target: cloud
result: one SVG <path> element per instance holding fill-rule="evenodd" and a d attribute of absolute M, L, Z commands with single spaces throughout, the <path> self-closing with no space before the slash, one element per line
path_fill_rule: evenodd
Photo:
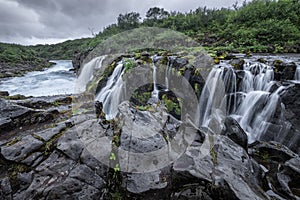
<path fill-rule="evenodd" d="M 42 41 L 58 41 L 69 38 L 79 38 L 85 36 L 92 36 L 91 31 L 98 32 L 108 25 L 116 22 L 116 19 L 119 14 L 134 11 L 139 12 L 143 17 L 150 7 L 158 6 L 170 11 L 174 10 L 183 12 L 196 9 L 201 6 L 216 7 L 222 6 L 229 7 L 237 0 L 225 0 L 221 1 L 217 0 L 150 0 L 143 1 L 139 0 L 57 0 L 0 0 L 0 41 L 11 42 L 16 42 L 24 44 L 31 43 L 39 43 Z"/>

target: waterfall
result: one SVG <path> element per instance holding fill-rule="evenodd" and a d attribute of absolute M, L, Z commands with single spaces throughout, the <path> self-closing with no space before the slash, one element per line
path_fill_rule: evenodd
<path fill-rule="evenodd" d="M 168 60 L 165 73 L 165 83 L 166 91 L 169 91 L 169 79 L 170 75 L 173 65 L 174 59 L 177 57 L 173 56 L 169 56 L 168 59 Z"/>
<path fill-rule="evenodd" d="M 217 112 L 225 114 L 229 111 L 231 106 L 228 106 L 227 111 L 226 108 L 227 104 L 223 105 L 229 95 L 229 102 L 236 101 L 236 77 L 234 71 L 232 67 L 225 67 L 217 68 L 213 68 L 208 77 L 199 100 L 199 106 L 198 111 L 200 114 L 199 123 L 203 126 L 208 126 L 208 125 L 213 113 L 217 111 Z M 228 96 L 225 94 L 229 94 Z M 232 98 L 232 94 L 234 94 Z"/>
<path fill-rule="evenodd" d="M 274 78 L 274 72 L 271 66 L 266 65 L 261 63 L 254 63 L 256 64 L 249 65 L 245 65 L 244 69 L 245 73 L 245 81 L 244 79 L 242 83 L 243 87 L 242 89 L 244 92 L 257 91 L 267 91 L 273 83 L 271 82 Z"/>
<path fill-rule="evenodd" d="M 82 69 L 79 74 L 78 79 L 77 77 L 76 83 L 75 92 L 78 93 L 84 92 L 86 90 L 86 86 L 87 84 L 93 77 L 94 70 L 97 68 L 101 68 L 103 60 L 104 60 L 106 56 L 101 56 L 93 59 L 84 65 Z"/>
<path fill-rule="evenodd" d="M 152 97 L 156 102 L 159 98 L 159 91 L 157 87 L 156 79 L 157 75 L 156 76 L 157 70 L 157 68 L 155 63 L 162 58 L 159 56 L 154 56 L 152 57 L 152 61 L 153 77 L 153 86 Z"/>
<path fill-rule="evenodd" d="M 122 62 L 119 62 L 115 69 L 114 69 L 113 73 L 109 78 L 105 87 L 101 89 L 101 90 L 96 96 L 96 100 L 97 100 L 103 103 L 103 109 L 106 115 L 106 119 L 109 120 L 113 119 L 116 115 L 118 111 L 118 106 L 121 101 L 122 96 L 123 92 L 123 87 L 124 83 L 122 79 L 122 76 L 124 72 L 124 66 Z"/>
<path fill-rule="evenodd" d="M 280 94 L 286 87 L 282 86 L 272 93 L 270 91 L 275 82 L 273 81 L 274 77 L 274 72 L 271 66 L 259 63 L 253 64 L 245 63 L 242 71 L 236 71 L 229 65 L 223 64 L 218 67 L 214 67 L 211 71 L 207 79 L 199 100 L 198 113 L 199 111 L 199 126 L 205 127 L 209 127 L 211 119 L 219 119 L 220 125 L 223 117 L 226 116 L 231 116 L 237 120 L 248 136 L 248 140 L 250 143 L 263 136 L 267 131 L 275 114 L 277 108 L 280 107 Z M 236 76 L 236 72 L 240 74 L 240 76 Z M 277 119 L 280 121 L 284 119 Z"/>

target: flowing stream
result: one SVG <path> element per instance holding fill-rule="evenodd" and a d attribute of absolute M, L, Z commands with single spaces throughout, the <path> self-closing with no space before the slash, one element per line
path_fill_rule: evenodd
<path fill-rule="evenodd" d="M 14 95 L 19 94 L 27 96 L 45 96 L 63 94 L 72 94 L 74 91 L 74 82 L 76 77 L 73 71 L 69 70 L 73 68 L 72 65 L 72 61 L 68 60 L 55 60 L 51 62 L 55 63 L 53 66 L 43 71 L 35 71 L 27 73 L 24 76 L 11 78 L 0 81 L 0 91 L 8 91 L 10 95 Z"/>

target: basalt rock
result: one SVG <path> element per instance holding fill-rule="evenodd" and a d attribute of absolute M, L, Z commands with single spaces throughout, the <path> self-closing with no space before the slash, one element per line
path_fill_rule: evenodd
<path fill-rule="evenodd" d="M 244 131 L 240 126 L 236 120 L 231 117 L 227 117 L 224 122 L 225 128 L 223 129 L 221 134 L 222 134 L 227 136 L 237 144 L 238 144 L 242 147 L 247 151 L 248 147 L 248 140 L 247 135 Z"/>
<path fill-rule="evenodd" d="M 274 192 L 278 195 L 285 199 L 298 199 L 300 194 L 299 191 L 300 191 L 299 184 L 297 184 L 300 177 L 300 160 L 299 155 L 297 155 L 284 146 L 278 143 L 272 142 L 257 142 L 251 146 L 249 151 L 251 156 L 259 163 L 264 166 L 265 176 L 268 183 L 265 186 L 265 190 L 267 190 L 271 197 L 275 197 Z"/>
<path fill-rule="evenodd" d="M 230 63 L 235 69 L 239 70 L 243 70 L 243 65 L 245 64 L 245 60 L 243 59 L 234 59 L 230 61 Z"/>
<path fill-rule="evenodd" d="M 275 80 L 279 81 L 288 80 L 293 80 L 296 71 L 297 65 L 293 62 L 286 63 L 280 60 L 275 60 L 273 63 L 273 65 L 275 68 L 274 72 L 275 70 L 274 76 Z"/>
<path fill-rule="evenodd" d="M 288 145 L 289 141 L 293 141 L 292 143 L 293 145 L 288 147 L 292 150 L 297 153 L 300 154 L 300 145 L 299 147 L 300 141 L 300 84 L 296 83 L 298 84 L 291 85 L 282 96 L 282 102 L 283 102 L 285 106 L 285 110 L 284 114 L 286 119 L 291 125 L 288 135 L 290 136 L 284 142 L 284 144 Z"/>

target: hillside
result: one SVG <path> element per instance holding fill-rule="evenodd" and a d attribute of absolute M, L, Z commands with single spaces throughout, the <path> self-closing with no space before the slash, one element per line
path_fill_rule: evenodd
<path fill-rule="evenodd" d="M 161 8 L 154 7 L 149 9 L 145 17 L 142 21 L 139 13 L 133 12 L 121 14 L 117 17 L 117 22 L 106 27 L 92 38 L 85 38 L 67 41 L 62 43 L 51 45 L 22 46 L 13 44 L 6 44 L 0 43 L 0 63 L 4 63 L 9 66 L 15 66 L 16 63 L 34 66 L 44 66 L 43 61 L 54 59 L 72 59 L 74 52 L 85 52 L 91 50 L 102 41 L 111 36 L 124 31 L 140 27 L 154 27 L 167 28 L 184 33 L 197 41 L 203 46 L 210 50 L 218 51 L 249 52 L 262 53 L 266 52 L 271 53 L 300 53 L 300 5 L 298 0 L 255 0 L 249 3 L 244 2 L 242 6 L 233 5 L 232 8 L 209 9 L 205 7 L 200 7 L 187 13 L 182 13 L 173 11 L 169 12 Z"/>

